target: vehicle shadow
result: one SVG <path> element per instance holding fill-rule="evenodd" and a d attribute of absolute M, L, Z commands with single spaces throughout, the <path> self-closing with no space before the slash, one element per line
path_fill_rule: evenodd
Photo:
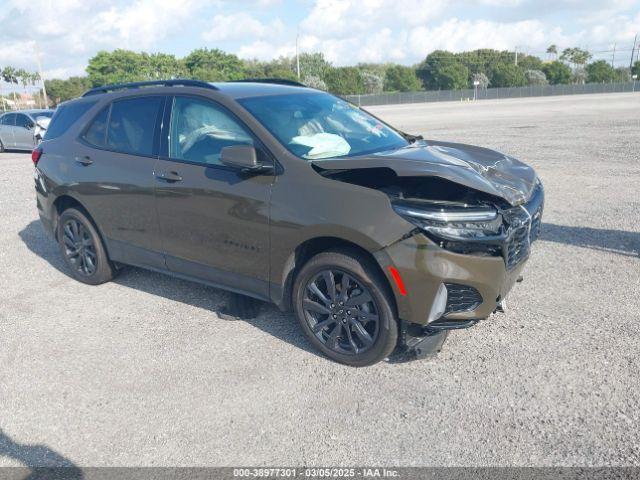
<path fill-rule="evenodd" d="M 222 310 L 228 305 L 231 295 L 223 290 L 135 267 L 126 266 L 113 281 L 117 284 L 199 308 L 214 312 L 222 319 L 230 320 L 229 314 L 221 315 Z M 293 315 L 281 312 L 277 307 L 265 302 L 260 302 L 258 315 L 254 318 L 241 318 L 236 320 L 246 322 L 270 335 L 315 355 L 321 356 L 306 338 L 300 329 L 297 321 Z M 68 276 L 69 273 L 55 241 L 47 235 L 39 221 L 34 220 L 18 233 L 20 238 L 30 251 L 45 260 L 53 267 Z"/>
<path fill-rule="evenodd" d="M 304 336 L 294 315 L 290 313 L 283 313 L 274 305 L 264 302 L 258 302 L 258 314 L 253 318 L 232 318 L 225 310 L 230 303 L 232 294 L 216 288 L 135 267 L 126 266 L 113 281 L 123 286 L 213 312 L 221 319 L 243 321 L 271 335 L 296 347 L 320 357 L 325 358 Z M 31 251 L 48 262 L 52 266 L 67 276 L 69 273 L 54 240 L 47 235 L 40 222 L 35 220 L 18 233 L 22 241 Z M 413 356 L 398 349 L 388 357 L 388 363 L 404 363 L 414 360 Z"/>
<path fill-rule="evenodd" d="M 68 459 L 45 445 L 36 444 L 36 445 L 23 444 L 16 442 L 11 438 L 0 428 L 0 455 L 17 461 L 29 469 L 29 474 L 23 480 L 66 479 L 81 479 L 84 477 L 81 469 Z"/>
<path fill-rule="evenodd" d="M 541 240 L 575 246 L 632 257 L 640 257 L 640 233 L 618 230 L 600 229 L 588 227 L 580 227 L 560 225 L 549 223 L 543 223 L 540 236 Z"/>

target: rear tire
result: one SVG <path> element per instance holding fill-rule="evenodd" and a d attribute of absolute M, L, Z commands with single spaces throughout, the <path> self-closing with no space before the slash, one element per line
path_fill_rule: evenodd
<path fill-rule="evenodd" d="M 358 367 L 372 365 L 388 357 L 397 345 L 398 335 L 398 324 L 394 312 L 393 303 L 384 278 L 370 260 L 358 252 L 345 249 L 320 253 L 309 260 L 301 269 L 295 279 L 293 289 L 293 304 L 296 315 L 305 334 L 314 346 L 332 360 L 348 365 Z"/>
<path fill-rule="evenodd" d="M 1 140 L 0 141 L 0 153 L 3 153 L 5 149 L 3 144 Z"/>
<path fill-rule="evenodd" d="M 75 208 L 69 208 L 60 215 L 57 226 L 57 237 L 61 253 L 73 277 L 84 284 L 96 285 L 104 283 L 110 280 L 114 277 L 115 270 L 108 258 L 103 242 L 92 222 L 84 212 Z"/>

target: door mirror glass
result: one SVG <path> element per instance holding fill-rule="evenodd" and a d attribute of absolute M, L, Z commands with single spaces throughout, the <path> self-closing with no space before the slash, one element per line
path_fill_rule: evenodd
<path fill-rule="evenodd" d="M 224 147 L 221 151 L 221 161 L 223 165 L 243 170 L 255 170 L 261 165 L 258 163 L 256 151 L 254 147 L 249 145 L 236 145 Z"/>

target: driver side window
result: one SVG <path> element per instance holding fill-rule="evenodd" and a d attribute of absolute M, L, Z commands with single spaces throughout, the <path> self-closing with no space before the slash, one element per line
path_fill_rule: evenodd
<path fill-rule="evenodd" d="M 252 137 L 242 125 L 223 109 L 208 101 L 195 98 L 177 96 L 174 100 L 171 118 L 169 144 L 169 156 L 174 159 L 191 161 L 207 165 L 222 165 L 220 158 L 221 152 L 224 147 L 236 145 L 254 145 Z"/>

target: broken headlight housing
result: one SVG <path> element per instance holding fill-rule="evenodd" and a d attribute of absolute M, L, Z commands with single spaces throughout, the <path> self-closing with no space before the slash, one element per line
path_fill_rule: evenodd
<path fill-rule="evenodd" d="M 505 238 L 505 232 L 502 215 L 496 208 L 486 205 L 479 205 L 473 206 L 462 204 L 445 202 L 421 203 L 393 202 L 395 212 L 411 223 L 415 225 L 429 237 L 443 248 L 459 253 L 472 253 L 488 255 L 501 255 L 501 245 Z"/>

